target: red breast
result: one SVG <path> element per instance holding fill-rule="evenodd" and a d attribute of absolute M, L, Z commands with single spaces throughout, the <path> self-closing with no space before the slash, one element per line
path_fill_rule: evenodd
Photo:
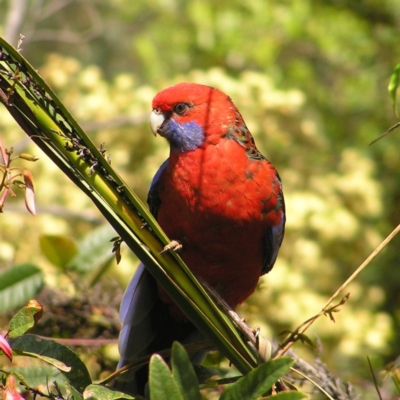
<path fill-rule="evenodd" d="M 215 288 L 231 307 L 235 307 L 247 298 L 255 289 L 260 275 L 263 262 L 263 240 L 267 228 L 276 225 L 282 217 L 281 212 L 277 209 L 278 195 L 280 188 L 274 167 L 266 160 L 251 160 L 236 141 L 222 140 L 216 145 L 206 145 L 189 153 L 171 154 L 169 164 L 160 181 L 159 193 L 161 202 L 158 218 L 160 224 L 170 238 L 180 240 L 183 245 L 181 256 L 193 272 Z"/>

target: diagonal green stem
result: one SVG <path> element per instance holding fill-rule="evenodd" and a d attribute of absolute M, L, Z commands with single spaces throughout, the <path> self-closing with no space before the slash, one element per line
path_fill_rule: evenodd
<path fill-rule="evenodd" d="M 204 335 L 212 340 L 220 351 L 229 358 L 242 373 L 249 373 L 257 364 L 257 360 L 252 349 L 244 342 L 228 317 L 216 305 L 177 254 L 159 253 L 170 241 L 137 195 L 130 190 L 109 164 L 101 151 L 97 149 L 51 90 L 24 58 L 6 42 L 0 38 L 0 100 L 22 128 L 32 139 L 58 166 L 76 185 L 88 195 L 120 236 L 141 260 L 169 295 Z"/>

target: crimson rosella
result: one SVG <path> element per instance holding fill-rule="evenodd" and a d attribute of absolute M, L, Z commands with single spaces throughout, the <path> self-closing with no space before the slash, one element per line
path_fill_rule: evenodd
<path fill-rule="evenodd" d="M 170 155 L 160 168 L 153 179 L 149 192 L 148 201 L 150 209 L 169 238 L 179 241 L 183 246 L 179 254 L 194 274 L 213 288 L 233 309 L 247 298 L 255 290 L 260 276 L 270 271 L 274 264 L 284 235 L 285 211 L 281 181 L 273 165 L 260 153 L 241 115 L 229 97 L 215 88 L 193 83 L 181 83 L 159 92 L 152 102 L 151 130 L 166 138 L 170 146 Z M 122 326 L 119 342 L 121 356 L 120 367 L 142 356 L 170 347 L 173 339 L 186 343 L 199 337 L 198 332 L 157 285 L 153 278 L 141 263 L 127 289 L 122 302 L 120 314 Z M 142 391 L 147 377 L 147 371 L 135 371 L 134 376 L 122 375 L 117 386 L 128 392 Z"/>

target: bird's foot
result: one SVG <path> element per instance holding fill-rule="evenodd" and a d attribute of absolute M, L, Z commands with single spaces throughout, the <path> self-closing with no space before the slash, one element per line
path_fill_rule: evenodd
<path fill-rule="evenodd" d="M 252 329 L 253 334 L 256 341 L 255 348 L 257 349 L 259 357 L 262 362 L 265 362 L 271 359 L 272 355 L 272 345 L 270 341 L 262 336 L 261 336 L 259 327 Z"/>
<path fill-rule="evenodd" d="M 272 346 L 270 341 L 261 336 L 259 327 L 251 329 L 246 323 L 246 319 L 241 319 L 237 313 L 231 309 L 228 312 L 232 320 L 241 333 L 244 335 L 248 342 L 252 344 L 257 351 L 261 362 L 265 362 L 271 359 L 272 350 Z"/>
<path fill-rule="evenodd" d="M 240 317 L 234 310 L 230 309 L 228 310 L 227 310 L 229 315 L 231 319 L 239 330 L 246 336 L 248 340 L 254 344 L 256 340 L 253 331 L 247 326 L 245 318 L 240 318 Z"/>
<path fill-rule="evenodd" d="M 172 252 L 170 251 L 178 252 L 183 248 L 182 244 L 178 241 L 177 240 L 173 240 L 168 244 L 164 247 L 164 249 L 158 254 L 162 254 L 166 252 Z"/>
<path fill-rule="evenodd" d="M 231 320 L 237 328 L 252 346 L 254 347 L 258 354 L 261 362 L 268 361 L 271 357 L 272 351 L 272 347 L 271 342 L 260 335 L 260 331 L 259 327 L 251 329 L 246 323 L 246 320 L 241 318 L 227 303 L 219 294 L 216 290 L 203 280 L 199 279 L 203 286 L 211 296 L 213 299 L 230 318 Z"/>

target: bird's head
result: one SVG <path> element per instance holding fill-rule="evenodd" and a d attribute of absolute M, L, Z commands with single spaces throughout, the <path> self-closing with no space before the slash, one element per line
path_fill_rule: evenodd
<path fill-rule="evenodd" d="M 180 83 L 158 93 L 153 100 L 150 122 L 152 131 L 156 135 L 157 133 L 166 138 L 169 142 L 172 150 L 182 152 L 194 150 L 206 143 L 216 144 L 227 132 L 230 127 L 234 125 L 238 114 L 237 110 L 230 98 L 222 92 L 212 87 L 193 83 Z"/>

